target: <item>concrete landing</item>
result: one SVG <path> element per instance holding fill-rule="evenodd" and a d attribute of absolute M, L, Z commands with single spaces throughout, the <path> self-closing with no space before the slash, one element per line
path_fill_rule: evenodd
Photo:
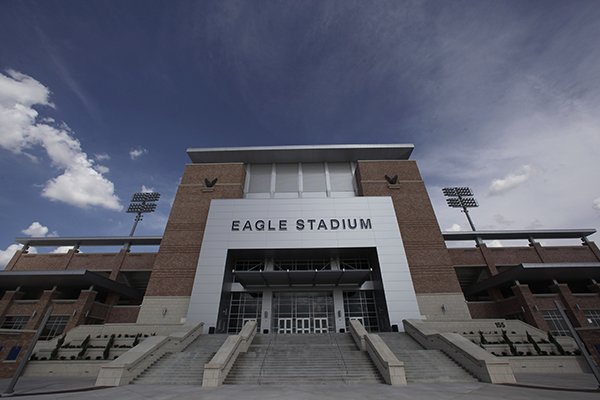
<path fill-rule="evenodd" d="M 229 400 L 233 399 L 256 400 L 277 400 L 282 399 L 297 400 L 320 400 L 324 398 L 335 400 L 359 400 L 381 398 L 400 400 L 428 399 L 443 400 L 562 400 L 567 396 L 571 400 L 598 399 L 600 393 L 566 392 L 494 385 L 477 382 L 475 383 L 446 383 L 426 384 L 422 383 L 399 387 L 377 384 L 349 385 L 291 385 L 275 386 L 243 385 L 228 385 L 215 388 L 204 388 L 192 385 L 134 385 L 77 393 L 31 396 L 24 396 L 18 398 L 43 400 L 47 399 L 136 400 L 146 399 L 191 400 Z"/>

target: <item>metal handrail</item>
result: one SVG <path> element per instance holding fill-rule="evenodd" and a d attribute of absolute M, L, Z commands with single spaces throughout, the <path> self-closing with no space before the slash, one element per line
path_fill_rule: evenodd
<path fill-rule="evenodd" d="M 259 373 L 258 380 L 258 384 L 262 383 L 261 382 L 261 378 L 263 374 L 263 372 L 264 364 L 265 364 L 269 349 L 270 349 L 272 343 L 276 336 L 274 334 L 270 341 L 269 342 L 266 349 L 265 354 L 261 363 Z"/>
<path fill-rule="evenodd" d="M 330 340 L 333 339 L 335 343 L 337 348 L 340 355 L 339 359 L 340 359 L 345 371 L 346 376 L 350 374 L 349 373 L 348 368 L 342 353 L 341 350 L 339 343 L 335 337 L 330 333 L 329 332 Z"/>

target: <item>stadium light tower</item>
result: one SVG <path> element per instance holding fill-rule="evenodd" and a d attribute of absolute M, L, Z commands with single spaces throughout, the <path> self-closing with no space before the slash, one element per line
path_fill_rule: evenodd
<path fill-rule="evenodd" d="M 139 221 L 141 221 L 144 213 L 151 213 L 155 211 L 156 207 L 156 203 L 160 197 L 160 193 L 154 192 L 142 192 L 140 193 L 134 193 L 130 204 L 127 210 L 127 213 L 136 213 L 135 221 L 129 236 L 132 237 Z"/>
<path fill-rule="evenodd" d="M 473 231 L 477 231 L 470 217 L 468 212 L 468 208 L 478 207 L 478 202 L 474 199 L 472 190 L 467 187 L 451 187 L 447 188 L 443 188 L 442 190 L 447 202 L 448 206 L 454 208 L 462 208 Z"/>

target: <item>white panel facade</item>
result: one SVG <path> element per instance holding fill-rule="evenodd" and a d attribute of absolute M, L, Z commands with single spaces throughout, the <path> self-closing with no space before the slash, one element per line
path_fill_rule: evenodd
<path fill-rule="evenodd" d="M 240 199 L 212 200 L 207 221 L 187 317 L 189 321 L 204 321 L 207 327 L 216 326 L 227 254 L 229 249 L 269 249 L 376 247 L 389 315 L 390 324 L 397 325 L 402 330 L 402 319 L 421 318 L 400 233 L 391 199 L 387 197 L 351 197 L 353 198 Z M 360 225 L 355 229 L 343 228 L 341 223 L 339 229 L 331 230 L 331 219 L 340 221 L 347 218 L 369 220 L 371 225 L 360 230 Z M 271 227 L 277 228 L 272 231 L 255 229 L 257 220 L 271 221 Z M 318 229 L 318 222 L 321 218 L 327 223 L 327 229 Z M 302 230 L 297 230 L 297 219 L 303 220 L 306 227 Z M 286 220 L 286 230 L 279 230 L 279 220 Z M 243 229 L 247 220 L 252 224 L 252 230 Z M 308 228 L 311 219 L 317 220 L 312 229 Z"/>

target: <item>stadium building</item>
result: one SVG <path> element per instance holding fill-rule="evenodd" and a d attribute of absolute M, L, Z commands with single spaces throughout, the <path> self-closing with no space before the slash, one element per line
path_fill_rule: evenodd
<path fill-rule="evenodd" d="M 540 340 L 567 351 L 562 366 L 550 363 L 554 369 L 587 370 L 572 341 L 569 320 L 598 363 L 600 340 L 600 249 L 588 239 L 595 229 L 553 230 L 441 232 L 416 162 L 410 159 L 413 145 L 331 145 L 268 147 L 189 149 L 189 158 L 163 236 L 16 238 L 23 245 L 0 275 L 0 328 L 2 376 L 11 376 L 39 328 L 41 335 L 25 373 L 77 374 L 59 361 L 73 359 L 100 376 L 98 384 L 124 384 L 144 373 L 151 363 L 134 376 L 110 383 L 108 368 L 117 369 L 133 356 L 141 366 L 152 352 L 166 354 L 184 351 L 191 344 L 199 349 L 210 333 L 215 335 L 217 355 L 207 365 L 218 365 L 217 356 L 224 352 L 232 361 L 205 382 L 222 383 L 230 370 L 235 371 L 236 358 L 257 343 L 304 334 L 316 339 L 321 334 L 353 336 L 389 384 L 394 381 L 379 366 L 401 365 L 403 352 L 395 351 L 391 334 L 406 332 L 423 347 L 433 346 L 447 354 L 478 379 L 499 383 L 506 376 L 520 364 L 512 359 L 529 352 L 533 359 L 552 349 L 536 351 L 529 337 L 536 332 Z M 458 347 L 477 359 L 506 359 L 504 371 L 480 372 L 450 354 Z M 505 347 L 481 349 L 495 337 L 502 337 L 508 331 L 519 337 L 527 348 L 508 348 L 510 340 L 499 340 Z M 157 341 L 160 336 L 179 343 L 169 351 L 156 344 L 143 355 L 132 353 Z M 29 248 L 73 246 L 66 254 L 31 254 Z M 485 244 L 494 239 L 528 244 L 493 249 Z M 550 245 L 557 239 L 578 239 L 580 244 Z M 108 354 L 93 350 L 94 339 Z M 103 252 L 84 251 L 88 247 L 109 249 Z M 111 350 L 120 339 L 122 350 Z M 388 359 L 390 349 L 397 357 Z M 550 341 L 542 339 L 550 331 Z"/>

